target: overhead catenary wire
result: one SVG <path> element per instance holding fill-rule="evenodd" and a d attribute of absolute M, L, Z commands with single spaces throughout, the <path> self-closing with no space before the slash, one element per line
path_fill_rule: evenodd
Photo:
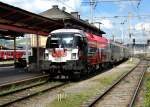
<path fill-rule="evenodd" d="M 142 1 L 142 0 L 139 0 L 137 7 L 138 9 L 140 5 Z"/>
<path fill-rule="evenodd" d="M 127 15 L 123 16 L 115 15 L 117 16 L 110 16 L 106 17 L 108 16 L 95 17 L 93 17 L 97 19 L 98 18 L 122 18 L 126 17 L 124 18 L 129 17 Z M 132 15 L 132 17 L 150 17 L 150 14 L 145 15 L 147 14 L 143 15 Z"/>
<path fill-rule="evenodd" d="M 133 1 L 129 2 L 131 3 L 131 7 L 132 7 L 134 12 L 138 14 L 138 9 L 135 5 L 135 2 Z M 138 6 L 139 1 L 137 4 Z"/>
<path fill-rule="evenodd" d="M 88 3 L 90 5 L 91 9 L 91 16 L 90 14 L 91 18 L 91 19 L 93 23 L 93 13 L 94 9 L 97 5 L 99 3 L 112 2 L 131 2 L 134 9 L 133 2 L 138 2 L 139 4 L 140 0 L 90 0 L 88 1 L 84 1 L 80 3 Z M 122 16 L 115 16 L 113 17 L 109 17 L 110 18 L 117 18 Z M 137 11 L 139 11 L 135 9 L 135 12 L 138 13 Z M 125 16 L 123 17 L 127 17 L 129 16 Z M 106 18 L 106 17 L 102 17 L 105 18 Z M 93 9 L 93 7 L 94 7 L 94 8 Z M 138 16 L 139 18 L 139 15 Z M 108 17 L 107 17 L 107 18 L 108 18 Z"/>
<path fill-rule="evenodd" d="M 104 2 L 102 3 L 115 2 L 122 2 L 135 1 L 136 2 L 141 0 L 97 0 L 97 3 Z M 83 2 L 81 3 L 91 3 L 93 2 L 85 1 Z"/>

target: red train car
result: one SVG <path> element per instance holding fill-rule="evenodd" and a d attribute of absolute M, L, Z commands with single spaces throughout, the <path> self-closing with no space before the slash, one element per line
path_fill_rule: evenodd
<path fill-rule="evenodd" d="M 94 70 L 94 69 L 98 69 L 102 66 L 105 55 L 101 52 L 102 48 L 104 48 L 108 45 L 108 41 L 106 38 L 102 37 L 76 29 L 60 29 L 52 32 L 48 38 L 47 41 L 45 52 L 45 61 L 43 69 L 47 70 L 51 75 L 56 74 L 68 75 L 71 76 L 75 74 L 83 74 L 88 73 Z M 54 55 L 55 52 L 55 57 Z"/>
<path fill-rule="evenodd" d="M 10 60 L 14 59 L 14 54 L 15 56 L 14 51 L 15 50 L 0 50 L 0 60 Z M 26 50 L 16 50 L 16 59 L 23 58 L 25 58 L 26 52 Z M 31 55 L 31 51 L 28 51 L 28 55 L 30 56 Z"/>
<path fill-rule="evenodd" d="M 102 51 L 102 49 L 105 49 L 108 44 L 108 40 L 106 38 L 102 37 L 89 33 L 85 33 L 87 38 L 88 44 L 88 58 L 89 68 L 95 69 L 96 67 L 97 69 L 99 68 L 102 66 L 104 59 L 105 61 L 106 56 Z"/>
<path fill-rule="evenodd" d="M 43 70 L 49 72 L 50 76 L 54 77 L 58 75 L 64 75 L 72 78 L 74 76 L 80 76 L 83 74 L 87 74 L 101 68 L 106 67 L 122 60 L 129 57 L 122 56 L 126 54 L 124 53 L 123 55 L 123 51 L 124 52 L 128 53 L 128 50 L 122 45 L 111 41 L 104 37 L 101 37 L 88 32 L 84 32 L 83 30 L 73 29 L 57 29 L 59 30 L 52 31 L 47 39 L 46 47 L 45 49 L 44 56 L 44 60 L 40 65 L 42 66 L 40 67 L 43 72 Z"/>

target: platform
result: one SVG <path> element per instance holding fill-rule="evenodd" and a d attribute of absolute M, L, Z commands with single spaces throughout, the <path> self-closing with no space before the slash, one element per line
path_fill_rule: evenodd
<path fill-rule="evenodd" d="M 24 72 L 26 71 L 22 68 L 14 68 L 14 66 L 10 66 L 8 67 L 0 67 L 0 85 L 13 82 L 25 79 L 31 78 L 36 76 L 43 75 L 40 73 L 34 73 Z"/>

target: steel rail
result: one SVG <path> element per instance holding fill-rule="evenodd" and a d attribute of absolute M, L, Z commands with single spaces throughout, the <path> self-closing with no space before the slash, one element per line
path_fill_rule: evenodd
<path fill-rule="evenodd" d="M 24 100 L 28 98 L 32 97 L 39 94 L 39 93 L 43 93 L 44 92 L 53 90 L 63 86 L 69 83 L 67 82 L 65 83 L 63 83 L 52 87 L 46 88 L 44 89 L 29 95 L 19 98 L 13 101 L 7 102 L 3 104 L 0 105 L 0 107 L 2 107 L 7 106 L 16 102 L 18 102 L 22 100 Z"/>
<path fill-rule="evenodd" d="M 141 60 L 139 63 L 128 72 L 124 74 L 112 85 L 107 89 L 105 89 L 107 90 L 103 92 L 105 93 L 103 93 L 99 96 L 93 101 L 84 106 L 85 107 L 92 107 L 103 97 L 109 92 L 118 84 L 127 76 L 129 75 L 127 74 L 129 74 L 136 68 L 138 68 L 136 67 L 140 64 Z"/>
<path fill-rule="evenodd" d="M 17 85 L 25 82 L 32 81 L 38 79 L 45 78 L 49 76 L 50 75 L 41 75 L 33 77 L 22 79 L 23 80 L 18 80 L 14 82 L 8 83 L 0 84 L 0 89 L 11 86 L 12 85 Z"/>
<path fill-rule="evenodd" d="M 32 81 L 30 82 L 32 82 L 36 80 L 41 80 L 41 79 L 45 80 L 45 81 L 33 84 L 28 83 L 30 84 L 26 86 L 25 86 L 22 88 L 18 88 L 11 91 L 7 91 L 0 93 L 0 97 L 3 96 L 4 96 L 15 93 L 16 92 L 17 92 L 28 89 L 29 88 L 30 88 L 42 85 L 46 83 L 47 83 L 49 76 L 47 75 L 41 75 L 43 76 L 38 76 L 31 78 L 33 77 L 30 78 L 19 81 L 18 81 L 11 83 L 1 85 L 0 88 L 1 90 L 1 91 L 4 89 L 1 89 L 2 88 L 6 89 L 5 88 L 10 86 L 10 87 L 15 84 L 16 85 L 20 84 L 24 82 L 24 83 Z"/>
<path fill-rule="evenodd" d="M 144 78 L 145 73 L 147 69 L 147 68 L 148 67 L 144 68 L 144 72 L 142 72 L 141 77 L 138 83 L 133 95 L 131 99 L 129 105 L 128 103 L 128 107 L 133 107 L 135 100 L 136 99 L 140 88 Z"/>
<path fill-rule="evenodd" d="M 39 83 L 27 86 L 23 88 L 20 88 L 15 90 L 2 93 L 0 93 L 0 97 L 3 96 L 4 96 L 15 93 L 21 91 L 31 88 L 42 85 L 48 82 L 46 81 Z"/>

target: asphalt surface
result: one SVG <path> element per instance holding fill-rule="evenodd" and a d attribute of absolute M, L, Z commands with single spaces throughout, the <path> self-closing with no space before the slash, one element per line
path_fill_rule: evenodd
<path fill-rule="evenodd" d="M 24 72 L 26 71 L 22 68 L 14 68 L 14 66 L 9 66 L 7 67 L 0 67 L 0 85 L 7 83 L 9 83 L 17 81 L 24 79 L 30 78 L 33 77 L 40 75 L 43 75 L 39 73 L 34 73 Z"/>

